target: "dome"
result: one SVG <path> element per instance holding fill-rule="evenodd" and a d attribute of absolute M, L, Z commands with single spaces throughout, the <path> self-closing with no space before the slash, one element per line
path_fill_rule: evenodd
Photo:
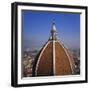
<path fill-rule="evenodd" d="M 54 32 L 51 32 L 51 37 L 53 37 L 49 39 L 42 48 L 39 52 L 34 61 L 33 68 L 33 76 L 45 76 L 60 75 L 72 75 L 74 72 L 74 62 L 71 54 L 70 53 L 64 46 L 57 38 L 56 33 L 56 29 L 55 24 L 53 24 L 54 26 L 53 25 L 54 29 L 55 29 Z M 51 29 L 52 31 L 53 29 L 53 28 Z"/>

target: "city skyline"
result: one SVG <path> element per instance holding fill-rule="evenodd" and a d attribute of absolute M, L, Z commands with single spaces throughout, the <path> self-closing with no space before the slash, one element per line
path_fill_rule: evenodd
<path fill-rule="evenodd" d="M 28 11 L 24 10 L 23 12 L 22 10 L 22 27 L 23 31 L 22 32 L 23 38 L 23 42 L 24 50 L 28 49 L 32 50 L 39 49 L 47 42 L 50 36 L 51 28 L 53 20 L 54 18 L 55 22 L 55 23 L 59 39 L 63 42 L 65 46 L 66 46 L 70 49 L 80 49 L 80 14 L 72 13 L 65 13 L 59 12 L 61 13 L 52 12 L 36 11 Z"/>

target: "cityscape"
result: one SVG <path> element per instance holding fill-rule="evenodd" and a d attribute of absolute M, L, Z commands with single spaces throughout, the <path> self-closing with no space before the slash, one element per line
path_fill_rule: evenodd
<path fill-rule="evenodd" d="M 35 58 L 39 51 L 40 50 L 35 50 L 31 51 L 27 50 L 28 51 L 24 51 L 23 60 L 22 58 L 23 66 L 23 77 L 32 77 L 32 73 L 33 63 Z M 75 65 L 74 75 L 79 75 L 80 73 L 80 49 L 77 49 L 73 50 L 69 50 L 73 57 Z"/>

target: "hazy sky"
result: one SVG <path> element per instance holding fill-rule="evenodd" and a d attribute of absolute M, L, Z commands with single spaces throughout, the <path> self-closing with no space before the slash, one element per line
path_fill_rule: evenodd
<path fill-rule="evenodd" d="M 50 33 L 53 19 L 55 20 L 56 28 L 57 28 L 58 36 L 59 37 L 62 42 L 63 40 L 64 45 L 71 49 L 81 48 L 80 47 L 80 14 L 64 13 L 49 12 L 37 11 L 31 11 L 27 10 L 29 11 L 22 11 L 22 27 L 23 43 L 24 49 L 29 49 L 31 50 L 38 49 L 42 46 L 43 46 L 50 36 Z"/>

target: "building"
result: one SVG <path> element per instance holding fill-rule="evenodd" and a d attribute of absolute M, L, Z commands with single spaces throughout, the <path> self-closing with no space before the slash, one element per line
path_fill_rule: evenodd
<path fill-rule="evenodd" d="M 53 22 L 51 30 L 51 35 L 47 42 L 46 43 L 39 52 L 34 61 L 33 68 L 33 76 L 45 76 L 60 75 L 72 75 L 74 72 L 74 62 L 72 56 L 68 50 L 69 49 L 66 49 L 64 45 L 61 43 L 57 36 L 57 33 L 55 23 Z"/>

